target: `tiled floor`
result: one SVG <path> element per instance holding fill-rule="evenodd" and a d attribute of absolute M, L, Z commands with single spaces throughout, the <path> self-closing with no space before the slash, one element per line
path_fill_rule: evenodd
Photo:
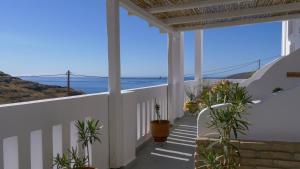
<path fill-rule="evenodd" d="M 186 116 L 182 118 L 177 120 L 174 125 L 171 133 L 169 137 L 167 142 L 163 144 L 158 144 L 153 142 L 152 140 L 147 143 L 137 153 L 137 158 L 130 166 L 125 168 L 132 169 L 194 169 L 194 156 L 193 158 L 195 148 L 196 128 L 196 117 Z"/>

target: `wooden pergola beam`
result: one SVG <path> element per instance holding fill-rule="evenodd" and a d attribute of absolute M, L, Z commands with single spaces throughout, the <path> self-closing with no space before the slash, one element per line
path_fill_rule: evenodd
<path fill-rule="evenodd" d="M 201 29 L 216 28 L 224 27 L 233 26 L 243 25 L 260 23 L 267 22 L 279 21 L 293 19 L 300 18 L 300 11 L 299 14 L 287 15 L 278 16 L 265 18 L 253 19 L 244 19 L 236 21 L 232 21 L 226 22 L 209 24 L 196 26 L 189 26 L 182 28 L 178 28 L 174 30 L 178 31 L 182 31 L 195 30 Z"/>
<path fill-rule="evenodd" d="M 284 4 L 276 5 L 268 7 L 263 7 L 247 9 L 238 10 L 231 12 L 225 12 L 212 14 L 200 15 L 189 16 L 172 18 L 167 19 L 163 20 L 166 24 L 170 25 L 183 24 L 191 23 L 195 23 L 203 21 L 206 21 L 231 18 L 240 17 L 268 14 L 276 13 L 287 12 L 298 10 L 300 10 L 300 1 L 296 3 Z"/>
<path fill-rule="evenodd" d="M 199 8 L 213 6 L 222 5 L 226 4 L 237 3 L 245 1 L 252 1 L 250 0 L 213 0 L 204 0 L 200 1 L 196 1 L 185 3 L 173 5 L 169 5 L 160 7 L 156 7 L 148 9 L 148 12 L 152 14 L 167 12 L 177 11 L 189 9 Z"/>
<path fill-rule="evenodd" d="M 148 12 L 141 8 L 136 5 L 129 0 L 120 0 L 120 5 L 125 8 L 132 14 L 136 16 L 140 17 L 145 20 L 149 22 L 150 25 L 153 25 L 159 28 L 161 32 L 172 32 L 173 30 L 173 28 L 169 26 L 160 20 L 158 19 Z"/>

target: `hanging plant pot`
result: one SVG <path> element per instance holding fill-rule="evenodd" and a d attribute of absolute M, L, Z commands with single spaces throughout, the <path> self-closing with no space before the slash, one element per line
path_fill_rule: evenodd
<path fill-rule="evenodd" d="M 186 102 L 184 105 L 184 110 L 187 112 L 189 112 L 193 114 L 197 113 L 199 110 L 199 103 L 198 102 L 188 101 L 190 102 Z"/>
<path fill-rule="evenodd" d="M 170 122 L 167 120 L 155 120 L 150 122 L 152 123 L 150 124 L 151 128 L 151 133 L 153 138 L 155 142 L 163 142 L 167 141 L 167 137 L 169 136 L 170 126 Z"/>

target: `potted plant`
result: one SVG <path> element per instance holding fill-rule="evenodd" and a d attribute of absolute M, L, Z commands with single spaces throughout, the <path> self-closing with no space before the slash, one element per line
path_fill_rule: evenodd
<path fill-rule="evenodd" d="M 65 153 L 62 155 L 57 154 L 57 155 L 54 159 L 53 166 L 54 166 L 58 169 L 95 169 L 97 168 L 91 166 L 91 163 L 89 155 L 90 153 L 90 146 L 97 142 L 101 142 L 99 135 L 100 136 L 101 135 L 100 131 L 103 126 L 99 124 L 101 123 L 97 120 L 91 119 L 92 120 L 82 121 L 77 121 L 76 120 L 75 125 L 78 131 L 78 143 L 80 143 L 83 149 L 86 153 L 79 153 L 76 148 L 68 149 L 67 153 Z"/>
<path fill-rule="evenodd" d="M 186 112 L 188 112 L 192 114 L 196 114 L 200 109 L 199 105 L 200 103 L 200 93 L 201 93 L 199 89 L 195 87 L 193 88 L 186 88 L 185 90 L 187 98 L 187 100 L 184 104 L 183 110 Z"/>
<path fill-rule="evenodd" d="M 150 125 L 151 131 L 152 136 L 155 142 L 164 142 L 166 141 L 168 136 L 169 136 L 170 126 L 170 122 L 167 120 L 163 120 L 161 119 L 160 110 L 160 105 L 156 102 L 156 98 L 155 100 L 155 105 L 154 107 L 157 119 L 158 120 L 155 120 L 151 121 Z"/>

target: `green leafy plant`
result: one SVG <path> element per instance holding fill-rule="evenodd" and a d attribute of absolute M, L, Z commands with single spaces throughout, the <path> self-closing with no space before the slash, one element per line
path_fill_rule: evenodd
<path fill-rule="evenodd" d="M 154 107 L 155 113 L 157 117 L 157 120 L 160 121 L 161 121 L 160 108 L 160 106 L 157 102 L 155 97 L 155 103 Z"/>
<path fill-rule="evenodd" d="M 221 169 L 220 159 L 222 158 L 222 155 L 220 155 L 215 151 L 212 149 L 207 149 L 203 148 L 203 151 L 201 153 L 202 158 L 201 162 L 204 164 L 200 166 L 200 168 L 211 169 Z"/>
<path fill-rule="evenodd" d="M 53 163 L 53 167 L 56 167 L 58 169 L 70 169 L 70 164 L 71 164 L 70 160 L 69 160 L 67 155 L 65 154 L 62 155 L 58 154 L 57 155 L 54 159 Z"/>
<path fill-rule="evenodd" d="M 101 125 L 100 124 L 99 120 L 96 120 L 92 119 L 90 120 L 85 121 L 87 122 L 81 121 L 76 121 L 75 125 L 77 128 L 79 137 L 78 142 L 81 143 L 83 149 L 85 149 L 87 153 L 87 158 L 88 166 L 91 166 L 89 154 L 89 146 L 93 144 L 98 141 L 99 142 L 101 143 L 100 137 L 99 136 L 101 135 L 100 131 L 103 126 Z"/>
<path fill-rule="evenodd" d="M 82 121 L 77 121 L 76 120 L 75 125 L 78 131 L 78 142 L 81 143 L 82 148 L 87 152 L 87 155 L 78 151 L 77 148 L 72 148 L 67 150 L 67 153 L 61 154 L 63 155 L 57 154 L 53 161 L 53 166 L 57 168 L 58 169 L 80 169 L 86 167 L 90 167 L 91 163 L 89 155 L 90 154 L 89 152 L 90 146 L 96 142 L 100 142 L 101 144 L 100 135 L 101 135 L 100 130 L 104 127 L 100 124 L 99 120 L 90 119 L 92 120 Z"/>
<path fill-rule="evenodd" d="M 70 154 L 72 161 L 71 159 L 72 168 L 75 169 L 80 169 L 86 167 L 86 165 L 88 161 L 87 157 L 83 154 L 85 153 L 79 153 L 76 147 L 74 150 L 73 146 L 71 150 L 69 150 L 69 154 Z"/>
<path fill-rule="evenodd" d="M 80 169 L 86 167 L 87 160 L 86 156 L 82 153 L 79 153 L 77 149 L 72 147 L 72 149 L 68 149 L 67 153 L 65 153 L 62 155 L 57 154 L 57 155 L 54 160 L 53 166 L 54 166 L 58 169 Z"/>
<path fill-rule="evenodd" d="M 222 157 L 223 157 L 220 162 L 222 167 L 229 168 L 234 168 L 239 165 L 237 160 L 236 162 L 236 156 L 240 157 L 239 149 L 231 143 L 232 137 L 233 134 L 235 140 L 236 139 L 237 139 L 239 134 L 246 134 L 247 129 L 248 131 L 249 122 L 243 119 L 243 111 L 239 111 L 241 109 L 234 105 L 229 105 L 227 108 L 223 109 L 211 109 L 211 111 L 209 117 L 210 117 L 209 128 L 211 128 L 217 130 L 219 137 L 218 141 L 217 141 L 210 146 L 214 147 L 216 145 L 221 145 L 222 148 L 221 153 Z"/>
<path fill-rule="evenodd" d="M 203 104 L 207 107 L 211 107 L 212 105 L 226 103 L 230 103 L 236 105 L 245 105 L 249 103 L 251 103 L 251 96 L 249 96 L 247 91 L 245 87 L 238 86 L 240 85 L 236 83 L 232 83 L 228 81 L 221 81 L 213 86 L 212 88 L 208 88 L 204 90 L 201 96 L 201 100 Z"/>
<path fill-rule="evenodd" d="M 251 103 L 251 98 L 248 94 L 246 88 L 240 86 L 229 82 L 221 82 L 215 86 L 203 96 L 202 96 L 205 104 L 210 110 L 208 127 L 217 131 L 219 137 L 216 142 L 211 143 L 207 149 L 202 150 L 201 154 L 203 154 L 204 162 L 204 166 L 208 169 L 236 169 L 239 165 L 239 159 L 240 155 L 238 147 L 231 143 L 231 139 L 237 139 L 239 134 L 245 135 L 247 130 L 250 123 L 246 120 L 244 118 L 247 113 L 246 110 L 247 103 Z M 220 109 L 216 109 L 212 108 L 212 104 L 227 103 L 226 108 Z M 218 153 L 213 150 L 215 149 L 221 150 Z"/>

